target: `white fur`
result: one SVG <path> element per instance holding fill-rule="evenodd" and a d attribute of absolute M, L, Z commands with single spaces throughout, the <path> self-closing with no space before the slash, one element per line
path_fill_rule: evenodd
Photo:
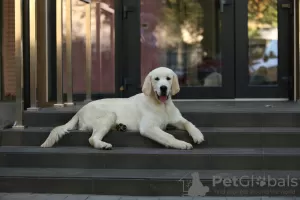
<path fill-rule="evenodd" d="M 92 135 L 89 139 L 89 143 L 95 148 L 102 149 L 109 149 L 113 146 L 101 140 L 112 129 L 114 129 L 115 125 L 121 123 L 127 126 L 127 131 L 139 131 L 142 136 L 149 138 L 167 147 L 182 149 L 193 149 L 191 144 L 177 139 L 172 135 L 164 131 L 167 125 L 170 124 L 181 130 L 186 130 L 193 139 L 194 142 L 198 144 L 204 141 L 203 134 L 189 121 L 182 117 L 181 113 L 175 106 L 172 101 L 171 96 L 176 94 L 180 90 L 176 74 L 168 68 L 160 67 L 150 72 L 146 78 L 142 90 L 144 92 L 128 98 L 101 99 L 91 102 L 81 108 L 69 122 L 64 125 L 54 128 L 46 140 L 40 147 L 51 147 L 64 135 L 78 126 L 78 130 L 92 131 Z M 159 101 L 157 95 L 161 95 L 159 89 L 161 85 L 167 86 L 168 100 L 164 103 Z M 166 80 L 168 76 L 170 80 Z"/>

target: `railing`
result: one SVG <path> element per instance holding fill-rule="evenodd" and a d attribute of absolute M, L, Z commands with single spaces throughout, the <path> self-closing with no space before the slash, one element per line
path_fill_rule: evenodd
<path fill-rule="evenodd" d="M 22 26 L 22 1 L 20 0 L 16 0 L 15 3 L 15 52 L 16 82 L 16 119 L 15 123 L 13 127 L 16 128 L 24 128 L 23 123 L 23 53 L 23 49 Z"/>
<path fill-rule="evenodd" d="M 57 75 L 56 73 L 57 83 L 57 102 L 53 105 L 56 107 L 70 106 L 74 105 L 73 100 L 72 61 L 72 0 L 66 0 L 66 53 L 67 85 L 67 102 L 63 102 L 63 52 L 62 48 L 63 44 L 63 35 L 62 31 L 63 21 L 63 0 L 56 0 L 56 54 L 57 60 L 56 65 Z M 13 128 L 20 129 L 24 128 L 23 121 L 23 105 L 24 101 L 23 96 L 23 41 L 22 28 L 23 24 L 22 9 L 22 0 L 15 0 L 15 57 L 16 79 L 16 120 Z M 38 69 L 37 32 L 37 0 L 29 0 L 30 42 L 30 106 L 27 110 L 32 112 L 39 110 L 37 102 L 37 73 Z M 86 75 L 86 101 L 91 101 L 91 71 L 92 59 L 91 48 L 92 50 L 91 41 L 91 4 L 94 3 L 90 0 L 80 0 L 86 3 L 85 7 L 86 17 Z M 45 48 L 48 49 L 48 33 L 47 26 L 48 22 L 47 11 L 47 3 L 44 3 L 46 13 L 44 13 L 45 17 L 43 22 L 45 31 L 43 31 L 45 42 Z M 48 53 L 46 49 L 45 54 L 45 64 L 47 68 Z"/>

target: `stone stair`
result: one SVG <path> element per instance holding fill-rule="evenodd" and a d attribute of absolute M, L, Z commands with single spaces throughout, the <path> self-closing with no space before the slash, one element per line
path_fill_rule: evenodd
<path fill-rule="evenodd" d="M 209 192 L 205 193 L 206 196 L 300 196 L 300 111 L 297 104 L 285 103 L 278 103 L 272 106 L 266 106 L 267 103 L 187 103 L 178 102 L 177 105 L 185 117 L 198 126 L 205 136 L 206 141 L 202 144 L 194 146 L 194 150 L 179 150 L 166 148 L 134 132 L 122 132 L 112 131 L 103 140 L 112 144 L 114 149 L 107 151 L 94 149 L 88 144 L 89 132 L 74 131 L 62 138 L 54 148 L 40 148 L 39 146 L 46 138 L 53 127 L 67 122 L 81 106 L 77 106 L 60 109 L 45 108 L 37 112 L 24 111 L 26 129 L 22 130 L 6 129 L 0 132 L 0 192 L 70 193 L 77 194 L 124 195 L 135 196 L 186 196 L 191 186 L 193 176 L 199 176 L 201 183 L 209 188 Z M 192 143 L 187 133 L 169 127 L 168 131 L 178 138 Z M 272 183 L 282 179 L 289 184 L 284 186 Z M 298 187 L 290 184 L 292 177 Z M 248 188 L 242 183 L 253 183 Z M 238 184 L 232 184 L 237 178 Z"/>

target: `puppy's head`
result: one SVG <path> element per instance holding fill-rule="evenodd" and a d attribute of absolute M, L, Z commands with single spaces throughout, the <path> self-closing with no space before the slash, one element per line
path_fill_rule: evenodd
<path fill-rule="evenodd" d="M 144 94 L 148 96 L 152 96 L 158 100 L 159 102 L 164 103 L 170 98 L 170 96 L 177 94 L 180 90 L 180 88 L 177 75 L 170 69 L 165 67 L 160 67 L 153 70 L 149 73 L 145 79 L 142 90 Z"/>

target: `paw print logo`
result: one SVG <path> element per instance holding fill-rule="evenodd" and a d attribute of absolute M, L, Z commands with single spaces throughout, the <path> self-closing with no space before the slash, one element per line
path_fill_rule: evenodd
<path fill-rule="evenodd" d="M 262 187 L 266 185 L 267 183 L 265 179 L 266 178 L 263 178 L 259 177 L 258 179 L 257 177 L 256 184 L 261 187 Z"/>

